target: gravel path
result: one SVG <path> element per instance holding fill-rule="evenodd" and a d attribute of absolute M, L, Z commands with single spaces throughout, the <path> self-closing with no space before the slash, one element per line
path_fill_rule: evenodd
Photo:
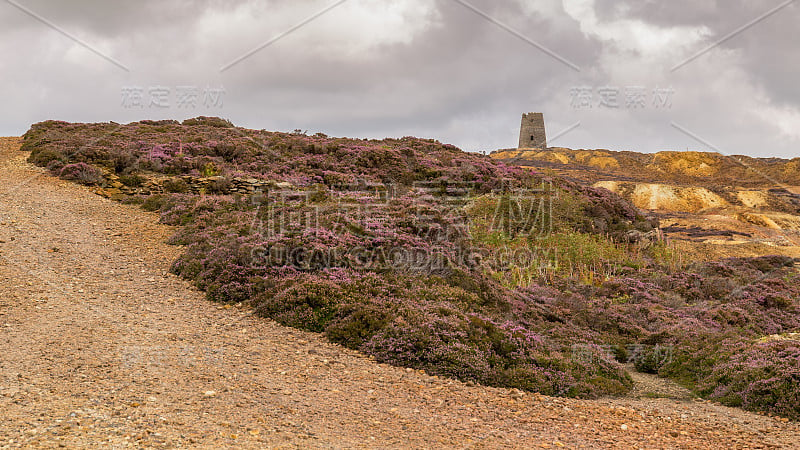
<path fill-rule="evenodd" d="M 174 447 L 211 448 L 317 447 L 424 448 L 440 447 L 595 448 L 733 448 L 800 447 L 800 425 L 703 402 L 661 398 L 582 400 L 562 399 L 465 384 L 375 362 L 359 354 L 325 342 L 320 336 L 283 327 L 234 307 L 226 309 L 205 301 L 203 295 L 166 271 L 181 249 L 163 243 L 173 230 L 158 224 L 155 215 L 93 195 L 89 189 L 56 179 L 25 163 L 16 138 L 1 138 L 0 143 L 0 359 L 0 447 Z"/>

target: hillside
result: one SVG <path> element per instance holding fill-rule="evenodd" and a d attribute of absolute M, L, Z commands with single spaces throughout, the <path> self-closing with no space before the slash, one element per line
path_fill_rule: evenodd
<path fill-rule="evenodd" d="M 772 256 L 690 264 L 661 239 L 657 223 L 608 190 L 505 164 L 431 140 L 414 138 L 365 140 L 247 130 L 215 118 L 125 124 L 36 123 L 23 138 L 22 150 L 30 151 L 29 160 L 61 178 L 90 186 L 99 194 L 159 212 L 163 223 L 177 227 L 171 242 L 185 247 L 170 271 L 194 283 L 211 301 L 246 306 L 282 324 L 324 334 L 327 339 L 390 364 L 475 383 L 569 397 L 593 397 L 628 394 L 633 386 L 629 363 L 638 371 L 675 379 L 699 395 L 743 408 L 799 418 L 794 362 L 800 351 L 795 336 L 800 326 L 798 271 L 792 258 Z"/>
<path fill-rule="evenodd" d="M 0 326 L 3 330 L 0 399 L 0 446 L 11 448 L 342 448 L 431 448 L 472 446 L 494 448 L 605 448 L 790 447 L 800 439 L 799 424 L 702 401 L 682 401 L 652 397 L 660 392 L 645 384 L 639 398 L 579 400 L 524 393 L 509 389 L 484 387 L 375 362 L 359 353 L 325 341 L 321 335 L 285 327 L 260 317 L 244 303 L 234 306 L 210 303 L 187 282 L 169 273 L 170 264 L 185 248 L 164 243 L 177 228 L 158 224 L 159 215 L 94 195 L 89 188 L 50 176 L 44 170 L 25 163 L 28 153 L 19 151 L 20 138 L 0 138 L 0 166 L 5 180 L 0 185 Z"/>
<path fill-rule="evenodd" d="M 650 154 L 601 150 L 574 150 L 562 148 L 553 148 L 542 151 L 499 150 L 490 157 L 512 164 L 535 168 L 559 175 L 583 184 L 605 188 L 622 196 L 638 207 L 659 218 L 668 237 L 686 244 L 685 248 L 694 256 L 708 255 L 712 258 L 724 255 L 750 256 L 777 253 L 792 256 L 800 255 L 800 159 L 758 158 L 697 152 L 661 152 Z"/>
<path fill-rule="evenodd" d="M 743 188 L 762 188 L 783 185 L 800 187 L 800 159 L 758 158 L 740 155 L 728 156 L 711 152 L 681 151 L 665 151 L 654 153 L 639 153 L 628 151 L 590 150 L 576 150 L 564 148 L 550 148 L 545 150 L 521 150 L 511 149 L 492 152 L 491 157 L 500 160 L 516 161 L 522 164 L 531 163 L 542 166 L 551 165 L 555 169 L 573 173 L 575 177 L 587 182 L 594 182 L 602 178 L 614 177 L 620 181 L 642 182 L 687 185 L 705 184 L 711 186 L 727 186 Z"/>

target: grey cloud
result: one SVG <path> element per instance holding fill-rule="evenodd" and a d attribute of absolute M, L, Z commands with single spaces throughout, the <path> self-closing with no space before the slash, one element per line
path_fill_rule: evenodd
<path fill-rule="evenodd" d="M 598 14 L 606 20 L 623 19 L 638 19 L 648 23 L 666 27 L 681 26 L 705 26 L 711 33 L 707 40 L 692 48 L 683 49 L 687 58 L 734 33 L 728 40 L 719 44 L 719 50 L 739 51 L 746 69 L 758 84 L 769 92 L 776 102 L 786 105 L 797 105 L 800 101 L 800 92 L 795 81 L 800 70 L 800 58 L 796 57 L 797 44 L 800 40 L 800 7 L 794 1 L 773 14 L 737 33 L 739 29 L 772 10 L 786 4 L 786 0 L 774 0 L 767 2 L 754 2 L 743 0 L 680 0 L 665 2 L 652 0 L 634 1 L 598 0 L 597 7 Z M 683 61 L 676 59 L 675 65 Z M 708 54 L 700 58 L 709 58 Z"/>
<path fill-rule="evenodd" d="M 652 151 L 667 148 L 699 148 L 669 126 L 670 121 L 681 122 L 734 153 L 791 154 L 797 141 L 776 139 L 774 125 L 748 117 L 747 109 L 770 105 L 797 109 L 800 103 L 794 83 L 800 61 L 792 43 L 797 41 L 797 8 L 793 6 L 721 46 L 721 50 L 738 52 L 738 59 L 724 59 L 714 51 L 674 74 L 667 73 L 672 61 L 658 61 L 659 68 L 644 56 L 630 53 L 587 32 L 556 0 L 518 1 L 470 0 L 471 4 L 581 67 L 579 73 L 451 0 L 434 1 L 435 19 L 419 30 L 420 23 L 390 22 L 394 28 L 380 31 L 409 37 L 409 41 L 363 42 L 344 39 L 366 25 L 349 16 L 346 8 L 336 9 L 221 73 L 218 68 L 333 2 L 327 0 L 252 2 L 230 0 L 117 2 L 18 0 L 31 9 L 130 66 L 131 73 L 122 72 L 0 1 L 0 21 L 5 39 L 0 42 L 0 64 L 7 82 L 0 91 L 9 106 L 0 113 L 0 134 L 21 134 L 31 122 L 51 118 L 80 121 L 127 121 L 145 118 L 183 118 L 201 114 L 221 115 L 247 127 L 288 130 L 297 128 L 358 137 L 422 135 L 476 150 L 513 146 L 521 112 L 544 111 L 551 135 L 579 121 L 582 126 L 558 140 L 557 145 Z M 764 11 L 748 2 L 614 2 L 598 0 L 594 8 L 600 21 L 628 19 L 662 27 L 705 26 L 712 31 L 709 42 Z M 570 89 L 575 86 L 642 85 L 649 89 L 671 83 L 676 90 L 671 110 L 577 109 L 571 105 Z M 224 108 L 121 108 L 121 86 L 225 86 Z M 234 11 L 253 15 L 245 25 L 229 21 Z M 704 44 L 677 52 L 688 56 Z M 752 129 L 731 127 L 752 121 Z M 755 98 L 760 88 L 766 99 Z"/>

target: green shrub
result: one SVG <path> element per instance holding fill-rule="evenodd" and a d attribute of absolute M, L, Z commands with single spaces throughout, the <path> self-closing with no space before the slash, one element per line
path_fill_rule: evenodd
<path fill-rule="evenodd" d="M 65 164 L 69 159 L 61 150 L 50 148 L 44 148 L 37 151 L 33 151 L 28 158 L 28 162 L 40 166 L 48 166 L 53 161 L 57 161 Z"/>
<path fill-rule="evenodd" d="M 207 192 L 211 194 L 223 195 L 229 193 L 233 186 L 232 181 L 228 178 L 225 177 L 216 179 L 210 181 L 207 186 Z"/>
<path fill-rule="evenodd" d="M 146 178 L 141 176 L 137 174 L 130 174 L 126 175 L 121 175 L 118 180 L 123 184 L 130 187 L 139 187 L 143 185 L 147 180 Z"/>
<path fill-rule="evenodd" d="M 168 179 L 163 181 L 162 185 L 165 191 L 169 193 L 187 193 L 190 191 L 190 187 L 184 180 L 178 179 Z"/>
<path fill-rule="evenodd" d="M 235 126 L 228 120 L 217 117 L 212 117 L 200 116 L 198 117 L 184 120 L 181 125 L 192 126 L 205 126 L 223 128 L 232 128 Z"/>
<path fill-rule="evenodd" d="M 147 211 L 161 211 L 168 204 L 169 200 L 169 195 L 158 194 L 147 196 L 147 197 L 142 204 L 142 208 Z"/>
<path fill-rule="evenodd" d="M 670 361 L 672 357 L 672 352 L 671 347 L 662 346 L 657 344 L 658 345 L 644 347 L 641 352 L 634 359 L 634 365 L 637 371 L 644 373 L 657 374 L 662 366 Z"/>

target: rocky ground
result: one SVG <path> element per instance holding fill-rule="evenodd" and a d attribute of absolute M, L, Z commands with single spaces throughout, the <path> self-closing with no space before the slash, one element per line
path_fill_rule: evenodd
<path fill-rule="evenodd" d="M 0 447 L 279 447 L 327 447 L 698 448 L 703 447 L 736 448 L 800 447 L 800 425 L 694 399 L 686 391 L 656 378 L 638 375 L 633 397 L 590 401 L 554 398 L 510 390 L 473 386 L 375 362 L 359 354 L 325 342 L 320 336 L 279 326 L 239 308 L 222 308 L 205 300 L 203 294 L 168 273 L 169 264 L 182 249 L 164 244 L 172 229 L 157 224 L 156 215 L 97 196 L 88 189 L 55 179 L 26 163 L 16 138 L 0 139 L 0 335 Z"/>

